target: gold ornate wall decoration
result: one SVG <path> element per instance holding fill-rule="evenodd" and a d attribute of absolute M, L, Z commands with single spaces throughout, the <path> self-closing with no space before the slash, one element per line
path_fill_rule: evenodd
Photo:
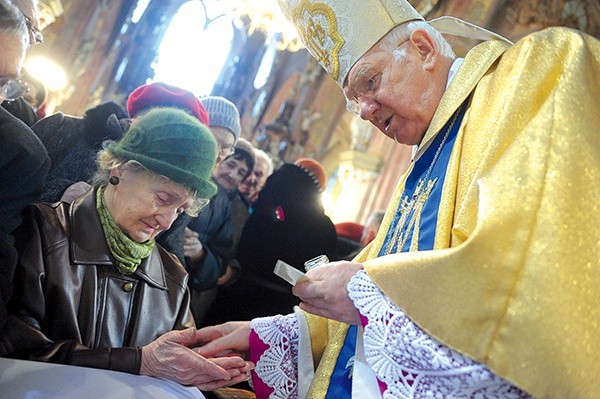
<path fill-rule="evenodd" d="M 371 142 L 371 139 L 374 133 L 374 126 L 369 122 L 365 121 L 361 119 L 357 116 L 352 118 L 351 127 L 351 150 L 366 153 L 368 149 Z"/>
<path fill-rule="evenodd" d="M 257 31 L 264 33 L 266 37 L 265 43 L 269 45 L 273 40 L 280 51 L 286 50 L 294 52 L 304 47 L 298 36 L 295 28 L 285 17 L 282 12 L 277 0 L 219 0 L 225 10 L 233 16 L 237 24 L 247 26 L 247 33 L 249 37 Z"/>
<path fill-rule="evenodd" d="M 312 124 L 316 121 L 318 121 L 323 116 L 321 112 L 316 111 L 312 112 L 306 109 L 305 108 L 302 112 L 302 118 L 300 124 L 301 131 L 306 132 L 310 132 Z"/>
<path fill-rule="evenodd" d="M 574 28 L 600 38 L 600 2 L 591 0 L 508 0 L 498 7 L 491 21 L 491 29 L 503 34 L 514 40 L 518 39 L 529 33 L 553 26 L 564 26 Z"/>
<path fill-rule="evenodd" d="M 342 151 L 338 156 L 339 162 L 337 168 L 337 178 L 331 194 L 331 201 L 333 205 L 329 210 L 329 215 L 334 222 L 353 220 L 358 220 L 357 216 L 361 213 L 365 198 L 371 190 L 380 170 L 382 164 L 382 160 L 375 156 L 362 152 L 354 150 Z"/>

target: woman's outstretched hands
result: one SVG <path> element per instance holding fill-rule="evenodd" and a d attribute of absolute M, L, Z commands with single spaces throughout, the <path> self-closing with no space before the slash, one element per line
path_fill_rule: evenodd
<path fill-rule="evenodd" d="M 194 349 L 189 349 L 198 345 L 197 332 L 193 327 L 185 330 L 168 332 L 142 348 L 142 356 L 140 374 L 169 379 L 184 385 L 195 386 L 202 390 L 212 390 L 239 383 L 248 379 L 249 373 L 255 366 L 250 362 L 246 362 L 240 356 L 226 356 L 222 357 L 212 356 L 203 357 Z"/>

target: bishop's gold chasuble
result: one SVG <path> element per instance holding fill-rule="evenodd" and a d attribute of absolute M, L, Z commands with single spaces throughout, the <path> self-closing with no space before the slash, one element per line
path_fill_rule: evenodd
<path fill-rule="evenodd" d="M 498 41 L 485 42 L 471 50 L 448 88 L 410 168 L 398 186 L 376 240 L 357 257 L 377 286 L 421 328 L 448 346 L 488 366 L 493 372 L 538 398 L 600 397 L 600 198 L 600 41 L 574 30 L 552 28 L 528 36 L 511 46 Z M 318 367 L 308 397 L 315 398 L 333 397 L 340 378 L 335 372 L 352 353 L 357 329 L 307 314 L 315 363 Z"/>

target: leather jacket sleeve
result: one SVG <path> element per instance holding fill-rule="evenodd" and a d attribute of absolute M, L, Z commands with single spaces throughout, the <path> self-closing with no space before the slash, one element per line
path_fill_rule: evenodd
<path fill-rule="evenodd" d="M 142 354 L 141 347 L 133 348 L 128 347 L 120 348 L 108 348 L 90 349 L 74 341 L 63 341 L 54 343 L 50 349 L 42 351 L 40 354 L 34 354 L 29 358 L 33 360 L 95 368 L 126 372 L 134 374 L 139 374 Z"/>
<path fill-rule="evenodd" d="M 19 318 L 11 315 L 0 337 L 0 351 L 10 357 L 36 361 L 95 368 L 139 374 L 142 354 L 141 347 L 109 348 L 90 349 L 73 340 L 58 341 L 53 342 L 38 329 Z"/>

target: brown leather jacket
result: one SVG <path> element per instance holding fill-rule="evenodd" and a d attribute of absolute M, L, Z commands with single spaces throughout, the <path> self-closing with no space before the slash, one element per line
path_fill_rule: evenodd
<path fill-rule="evenodd" d="M 189 309 L 190 294 L 187 285 L 187 274 L 177 258 L 157 245 L 132 276 L 126 276 L 118 272 L 109 253 L 95 205 L 95 190 L 91 190 L 72 203 L 40 204 L 30 206 L 18 234 L 20 263 L 15 278 L 15 292 L 9 308 L 14 316 L 2 333 L 1 342 L 9 356 L 130 372 L 139 373 L 141 361 L 141 346 L 148 344 L 167 331 L 186 328 L 195 325 Z"/>

